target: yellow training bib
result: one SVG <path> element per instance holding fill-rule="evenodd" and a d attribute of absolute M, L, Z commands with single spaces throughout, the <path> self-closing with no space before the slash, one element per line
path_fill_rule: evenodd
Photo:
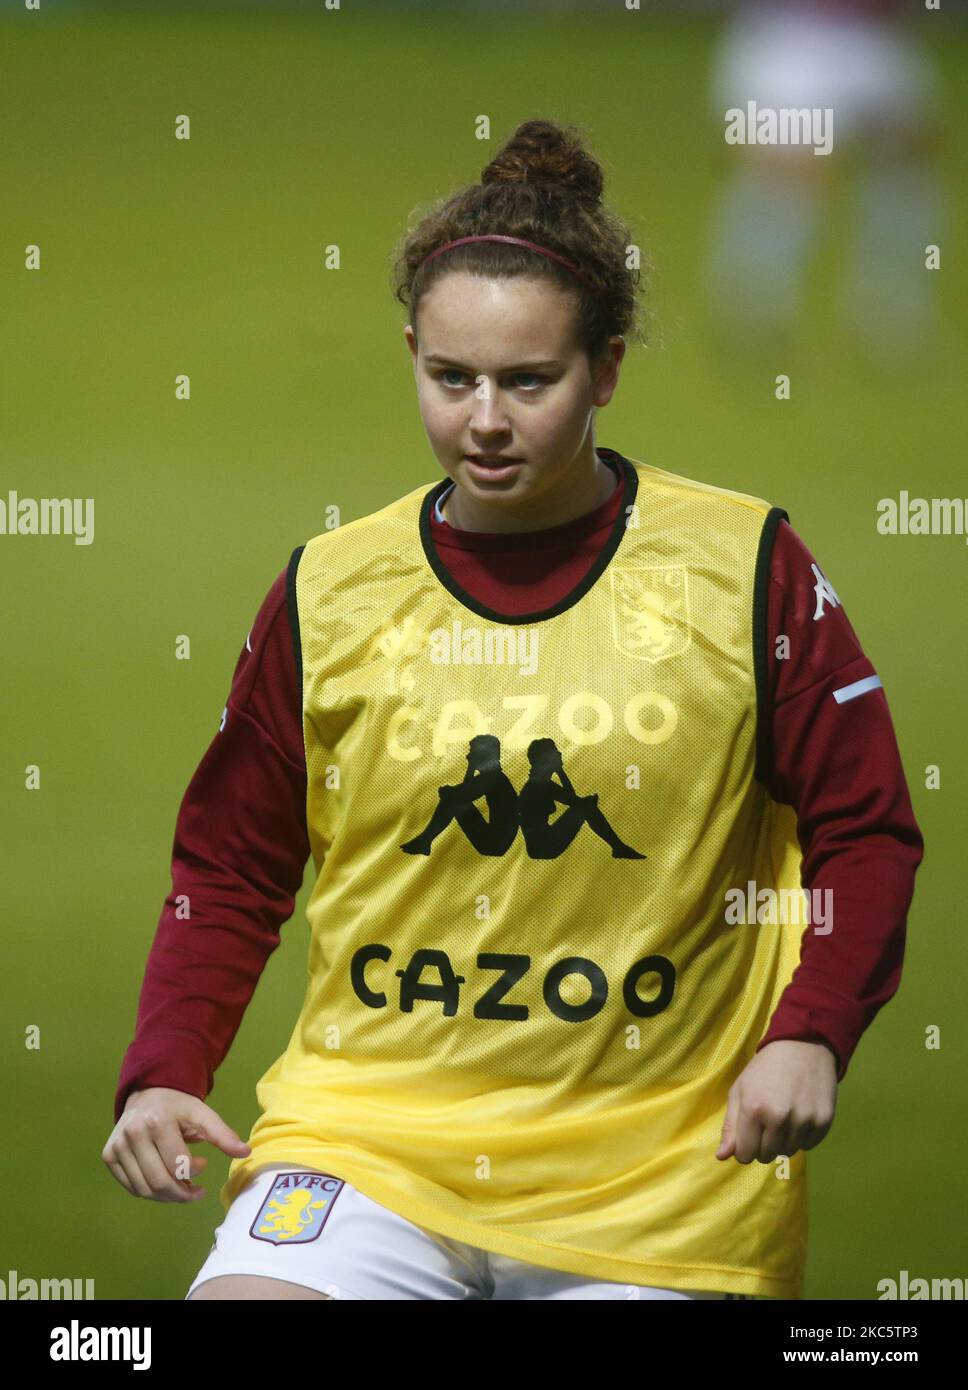
<path fill-rule="evenodd" d="M 455 583 L 433 550 L 429 515 L 448 478 L 306 543 L 290 563 L 290 609 L 301 671 L 309 831 L 316 877 L 307 913 L 311 934 L 308 989 L 287 1050 L 260 1079 L 251 1156 L 233 1161 L 221 1197 L 225 1209 L 262 1164 L 281 1161 L 323 1169 L 418 1225 L 487 1250 L 600 1280 L 787 1297 L 801 1296 L 806 1250 L 806 1155 L 768 1165 L 716 1159 L 729 1088 L 751 1057 L 798 962 L 803 924 L 729 923 L 728 891 L 801 889 L 795 812 L 772 801 L 761 784 L 757 714 L 766 676 L 766 592 L 773 535 L 785 512 L 755 497 L 703 484 L 619 456 L 624 501 L 613 533 L 589 573 L 565 599 L 547 611 L 509 619 L 482 606 Z"/>

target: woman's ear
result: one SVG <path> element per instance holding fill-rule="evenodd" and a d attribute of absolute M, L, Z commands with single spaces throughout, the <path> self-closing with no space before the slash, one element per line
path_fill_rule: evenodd
<path fill-rule="evenodd" d="M 411 325 L 407 324 L 403 330 L 406 342 L 415 364 L 417 359 L 418 345 Z"/>
<path fill-rule="evenodd" d="M 620 335 L 614 335 L 608 341 L 596 363 L 593 378 L 593 401 L 596 406 L 603 406 L 608 404 L 617 386 L 621 364 L 625 355 L 626 345 L 625 339 Z"/>

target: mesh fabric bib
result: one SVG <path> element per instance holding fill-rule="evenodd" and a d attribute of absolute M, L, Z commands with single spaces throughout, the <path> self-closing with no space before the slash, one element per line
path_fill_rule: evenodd
<path fill-rule="evenodd" d="M 322 1168 L 421 1226 L 488 1250 L 597 1279 L 799 1298 L 806 1254 L 806 1156 L 766 1165 L 716 1159 L 729 1087 L 752 1056 L 798 960 L 803 923 L 728 923 L 728 890 L 801 889 L 795 813 L 763 789 L 766 589 L 773 533 L 786 513 L 757 498 L 696 482 L 620 457 L 624 499 L 614 531 L 581 584 L 551 610 L 509 619 L 484 607 L 457 586 L 433 550 L 429 513 L 449 481 L 418 488 L 375 513 L 315 537 L 292 556 L 290 605 L 301 670 L 309 832 L 316 879 L 307 911 L 311 934 L 308 989 L 287 1050 L 260 1079 L 251 1156 L 233 1161 L 221 1198 L 226 1207 L 261 1164 L 282 1161 Z"/>

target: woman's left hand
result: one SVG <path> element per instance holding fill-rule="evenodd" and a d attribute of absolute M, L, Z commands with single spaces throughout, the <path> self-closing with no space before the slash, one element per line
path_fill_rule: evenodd
<path fill-rule="evenodd" d="M 800 1149 L 807 1150 L 819 1144 L 831 1127 L 835 1113 L 837 1086 L 837 1059 L 826 1043 L 796 1040 L 781 1040 L 771 1043 L 755 1054 L 729 1090 L 722 1136 L 715 1158 L 724 1160 L 734 1155 L 739 1163 L 759 1162 L 770 1163 L 779 1155 L 790 1157 Z"/>

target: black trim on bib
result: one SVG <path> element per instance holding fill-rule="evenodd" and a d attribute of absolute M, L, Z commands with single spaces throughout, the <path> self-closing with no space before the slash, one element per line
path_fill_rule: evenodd
<path fill-rule="evenodd" d="M 766 516 L 760 538 L 756 557 L 753 592 L 752 642 L 756 700 L 756 754 L 754 777 L 765 787 L 772 771 L 772 710 L 767 708 L 768 682 L 768 600 L 772 553 L 776 532 L 781 521 L 789 521 L 788 512 L 775 505 Z"/>
<path fill-rule="evenodd" d="M 621 543 L 627 527 L 628 509 L 635 501 L 639 479 L 638 472 L 631 463 L 616 451 L 602 448 L 598 452 L 610 455 L 619 465 L 620 477 L 624 477 L 624 491 L 619 511 L 611 533 L 589 571 L 573 589 L 551 608 L 518 615 L 507 615 L 483 605 L 459 585 L 437 555 L 431 536 L 431 518 L 435 505 L 453 481 L 447 476 L 429 489 L 422 500 L 419 517 L 419 533 L 425 555 L 435 575 L 444 588 L 466 608 L 485 619 L 509 625 L 529 623 L 550 619 L 568 610 L 590 590 L 606 568 Z"/>
<path fill-rule="evenodd" d="M 302 700 L 303 669 L 299 617 L 296 593 L 296 576 L 300 557 L 305 549 L 305 545 L 296 548 L 291 555 L 287 571 L 286 588 L 286 600 L 290 631 L 293 643 L 297 675 L 297 691 L 299 703 L 299 718 L 301 727 L 303 717 Z"/>

